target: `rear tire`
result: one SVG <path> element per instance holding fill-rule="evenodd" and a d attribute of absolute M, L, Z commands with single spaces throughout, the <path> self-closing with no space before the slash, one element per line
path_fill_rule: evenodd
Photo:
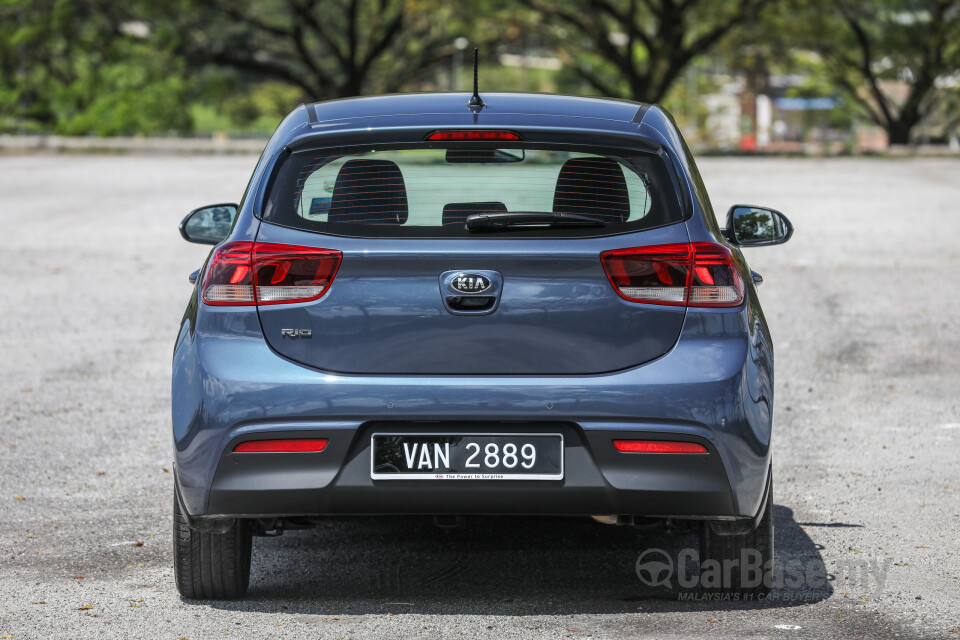
<path fill-rule="evenodd" d="M 763 513 L 756 529 L 746 534 L 721 536 L 715 533 L 707 521 L 702 524 L 700 539 L 701 583 L 705 591 L 735 595 L 749 599 L 763 598 L 769 593 L 771 586 L 774 552 L 773 489 L 770 483 Z M 743 570 L 744 564 L 759 570 Z"/>
<path fill-rule="evenodd" d="M 221 534 L 201 532 L 191 529 L 181 511 L 178 498 L 175 494 L 173 516 L 174 572 L 178 591 L 185 598 L 203 600 L 211 599 L 222 600 L 241 598 L 245 593 L 249 583 L 252 543 L 252 535 L 239 519 L 227 532 Z"/>

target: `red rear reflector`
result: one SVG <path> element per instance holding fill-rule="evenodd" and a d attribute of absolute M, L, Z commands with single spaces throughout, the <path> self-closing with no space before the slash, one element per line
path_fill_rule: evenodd
<path fill-rule="evenodd" d="M 478 130 L 470 131 L 437 131 L 427 136 L 424 140 L 431 141 L 522 141 L 522 139 L 518 134 L 508 131 Z"/>
<path fill-rule="evenodd" d="M 633 302 L 678 306 L 711 307 L 737 307 L 743 300 L 744 285 L 731 252 L 721 245 L 712 243 L 691 243 L 632 248 L 603 252 L 600 258 L 609 280 L 620 297 Z"/>
<path fill-rule="evenodd" d="M 256 440 L 243 442 L 235 446 L 233 452 L 258 452 L 262 453 L 271 452 L 321 452 L 326 446 L 329 439 L 277 439 L 275 440 Z"/>
<path fill-rule="evenodd" d="M 693 442 L 673 441 L 641 440 L 613 440 L 613 444 L 618 451 L 628 453 L 708 453 L 708 450 L 702 445 Z"/>
<path fill-rule="evenodd" d="M 267 243 L 254 243 L 244 241 L 229 243 L 218 248 L 211 257 L 202 288 L 203 301 L 212 305 L 265 305 L 311 301 L 320 298 L 329 287 L 341 262 L 342 254 L 338 251 L 308 247 Z"/>

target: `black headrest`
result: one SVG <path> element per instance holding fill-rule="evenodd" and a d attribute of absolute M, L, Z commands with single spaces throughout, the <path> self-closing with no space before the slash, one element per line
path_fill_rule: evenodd
<path fill-rule="evenodd" d="M 408 218 L 408 204 L 403 176 L 396 163 L 386 160 L 355 159 L 344 163 L 337 176 L 331 200 L 328 221 L 334 223 L 403 224 Z"/>
<path fill-rule="evenodd" d="M 467 216 L 475 213 L 494 212 L 507 212 L 506 206 L 500 202 L 469 202 L 467 203 L 451 203 L 444 206 L 442 216 L 442 225 L 455 224 L 465 224 Z"/>
<path fill-rule="evenodd" d="M 555 212 L 589 215 L 601 218 L 608 222 L 625 222 L 630 214 L 630 206 L 625 177 L 619 163 L 608 158 L 574 158 L 565 162 L 558 176 L 553 206 Z"/>

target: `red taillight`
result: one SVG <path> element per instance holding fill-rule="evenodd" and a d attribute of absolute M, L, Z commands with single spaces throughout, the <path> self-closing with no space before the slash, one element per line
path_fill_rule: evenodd
<path fill-rule="evenodd" d="M 255 284 L 257 304 L 261 305 L 298 302 L 314 300 L 322 296 L 332 281 L 339 266 L 342 254 L 337 251 L 296 246 L 267 243 L 257 243 L 254 248 L 254 258 Z"/>
<path fill-rule="evenodd" d="M 743 282 L 733 262 L 732 253 L 723 246 L 712 243 L 689 243 L 624 249 L 602 252 L 601 260 L 609 280 L 620 297 L 633 302 L 680 306 L 711 307 L 730 307 L 739 305 L 743 299 Z"/>
<path fill-rule="evenodd" d="M 233 452 L 252 453 L 298 452 L 322 452 L 328 443 L 328 439 L 276 439 L 274 440 L 258 440 L 242 442 L 234 447 Z"/>
<path fill-rule="evenodd" d="M 251 264 L 252 242 L 241 241 L 226 244 L 218 248 L 210 259 L 202 289 L 204 302 L 215 305 L 249 305 L 254 304 L 253 282 Z"/>
<path fill-rule="evenodd" d="M 428 135 L 424 140 L 431 141 L 522 141 L 522 138 L 516 133 L 509 131 L 481 130 L 462 130 L 458 131 L 438 131 Z"/>
<path fill-rule="evenodd" d="M 310 301 L 321 297 L 329 287 L 336 274 L 342 255 L 339 251 L 270 243 L 254 243 L 243 241 L 229 243 L 218 248 L 211 258 L 202 288 L 203 301 L 212 305 L 264 305 Z"/>
<path fill-rule="evenodd" d="M 697 443 L 680 441 L 634 440 L 613 440 L 613 444 L 619 452 L 630 453 L 708 453 L 708 451 L 704 446 Z"/>
<path fill-rule="evenodd" d="M 619 295 L 627 300 L 647 302 L 669 305 L 685 305 L 687 301 L 688 276 L 692 247 L 689 243 L 625 249 L 605 252 L 601 254 L 601 259 L 608 277 Z"/>

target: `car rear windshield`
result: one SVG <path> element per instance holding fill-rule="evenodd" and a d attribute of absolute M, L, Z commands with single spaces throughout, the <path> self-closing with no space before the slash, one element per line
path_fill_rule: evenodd
<path fill-rule="evenodd" d="M 365 149 L 361 152 L 331 154 L 320 152 L 290 154 L 283 158 L 271 179 L 263 209 L 264 221 L 303 230 L 350 237 L 481 237 L 492 230 L 505 237 L 582 237 L 619 234 L 671 224 L 683 219 L 672 177 L 660 156 L 650 154 L 518 147 L 498 148 L 471 147 L 451 148 Z M 501 214 L 509 212 L 535 214 L 488 228 L 465 224 L 472 214 Z M 571 221 L 570 214 L 590 218 Z"/>

